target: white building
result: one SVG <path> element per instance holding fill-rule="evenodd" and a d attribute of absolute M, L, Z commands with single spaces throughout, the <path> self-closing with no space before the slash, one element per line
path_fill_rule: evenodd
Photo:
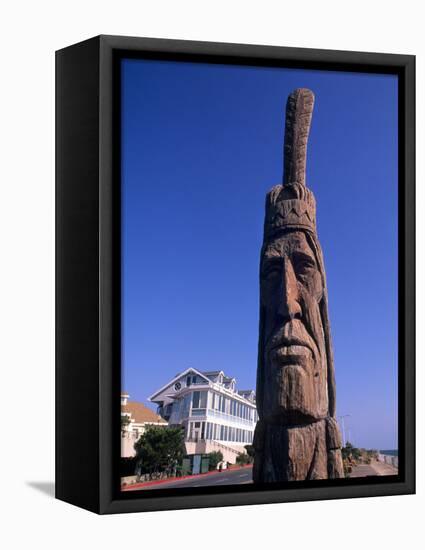
<path fill-rule="evenodd" d="M 185 437 L 186 453 L 191 454 L 201 454 L 213 451 L 221 451 L 226 462 L 235 463 L 236 458 L 241 452 L 245 452 L 244 445 L 252 444 L 257 415 L 254 390 L 236 391 L 236 379 L 228 377 L 221 371 L 200 372 L 192 367 L 176 376 L 156 392 L 148 399 L 158 405 L 157 413 L 171 425 L 183 425 L 185 430 Z"/>
<path fill-rule="evenodd" d="M 166 426 L 167 422 L 151 410 L 141 403 L 128 400 L 130 394 L 124 393 L 121 394 L 121 457 L 130 457 L 135 455 L 134 444 L 144 432 L 147 426 L 154 425 Z"/>

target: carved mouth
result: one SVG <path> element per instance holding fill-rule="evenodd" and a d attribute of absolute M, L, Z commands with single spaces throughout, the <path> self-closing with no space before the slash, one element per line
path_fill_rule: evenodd
<path fill-rule="evenodd" d="M 303 356 L 308 355 L 313 355 L 314 351 L 310 345 L 300 340 L 292 340 L 290 341 L 282 341 L 270 348 L 269 353 L 278 353 L 283 356 L 299 355 Z"/>
<path fill-rule="evenodd" d="M 288 366 L 300 366 L 304 367 L 311 361 L 313 354 L 311 348 L 305 345 L 302 345 L 298 344 L 284 345 L 281 344 L 273 348 L 270 352 L 270 358 L 276 367 L 281 368 Z"/>

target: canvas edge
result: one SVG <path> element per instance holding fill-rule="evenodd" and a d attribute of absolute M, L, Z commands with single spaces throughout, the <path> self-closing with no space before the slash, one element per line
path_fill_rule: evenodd
<path fill-rule="evenodd" d="M 99 224 L 97 228 L 99 242 L 98 333 L 98 382 L 97 395 L 85 393 L 86 398 L 92 398 L 98 420 L 98 477 L 93 483 L 98 489 L 98 500 L 87 505 L 74 499 L 73 503 L 99 513 L 114 513 L 253 504 L 408 494 L 415 493 L 415 416 L 414 397 L 415 385 L 414 370 L 415 314 L 414 263 L 415 259 L 414 240 L 415 231 L 414 214 L 415 197 L 414 192 L 415 110 L 414 106 L 415 56 L 391 54 L 352 52 L 279 47 L 110 36 L 102 35 L 93 39 L 98 41 L 99 69 L 99 125 L 98 129 L 99 173 L 98 181 L 89 183 L 97 186 L 99 203 Z M 114 55 L 118 51 L 125 51 L 214 56 L 227 56 L 232 59 L 284 61 L 312 63 L 319 67 L 330 65 L 337 70 L 369 68 L 397 70 L 404 78 L 405 93 L 404 108 L 405 160 L 403 174 L 404 184 L 404 234 L 405 270 L 403 311 L 405 316 L 405 353 L 403 358 L 405 369 L 403 394 L 405 415 L 404 431 L 406 449 L 410 449 L 409 459 L 406 463 L 405 482 L 333 487 L 262 491 L 237 494 L 231 492 L 214 495 L 199 495 L 143 498 L 127 500 L 117 497 L 114 458 L 114 432 L 119 416 L 119 407 L 114 398 L 119 390 L 119 378 L 113 364 L 118 352 L 114 335 L 117 324 L 114 306 L 114 292 L 117 288 L 116 256 L 113 243 L 117 240 L 116 228 L 117 218 L 114 212 L 114 201 L 117 197 L 114 187 L 117 171 L 113 161 L 116 147 L 113 134 L 114 120 L 114 93 L 117 85 L 113 80 Z M 70 502 L 67 498 L 57 492 L 57 497 Z"/>

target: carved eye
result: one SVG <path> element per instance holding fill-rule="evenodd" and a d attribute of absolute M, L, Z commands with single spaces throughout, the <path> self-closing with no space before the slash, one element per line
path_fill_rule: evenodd
<path fill-rule="evenodd" d="M 268 279 L 272 279 L 280 275 L 281 269 L 280 265 L 277 263 L 272 263 L 268 265 L 263 269 L 262 274 L 263 278 Z"/>
<path fill-rule="evenodd" d="M 301 259 L 297 261 L 296 266 L 296 270 L 298 275 L 307 275 L 312 272 L 315 268 L 315 263 L 311 260 L 305 259 Z"/>

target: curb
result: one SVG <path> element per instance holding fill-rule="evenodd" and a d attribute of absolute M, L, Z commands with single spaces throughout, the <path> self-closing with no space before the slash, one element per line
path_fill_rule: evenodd
<path fill-rule="evenodd" d="M 235 471 L 241 470 L 245 468 L 252 467 L 252 464 L 248 464 L 237 468 L 229 468 L 221 471 L 217 470 L 210 471 L 205 473 L 193 475 L 187 475 L 179 477 L 175 477 L 158 480 L 149 481 L 140 483 L 136 483 L 129 485 L 121 486 L 121 491 L 125 491 L 137 489 L 155 485 L 188 479 L 192 479 L 203 478 L 207 476 L 219 474 L 228 471 L 226 470 Z"/>

